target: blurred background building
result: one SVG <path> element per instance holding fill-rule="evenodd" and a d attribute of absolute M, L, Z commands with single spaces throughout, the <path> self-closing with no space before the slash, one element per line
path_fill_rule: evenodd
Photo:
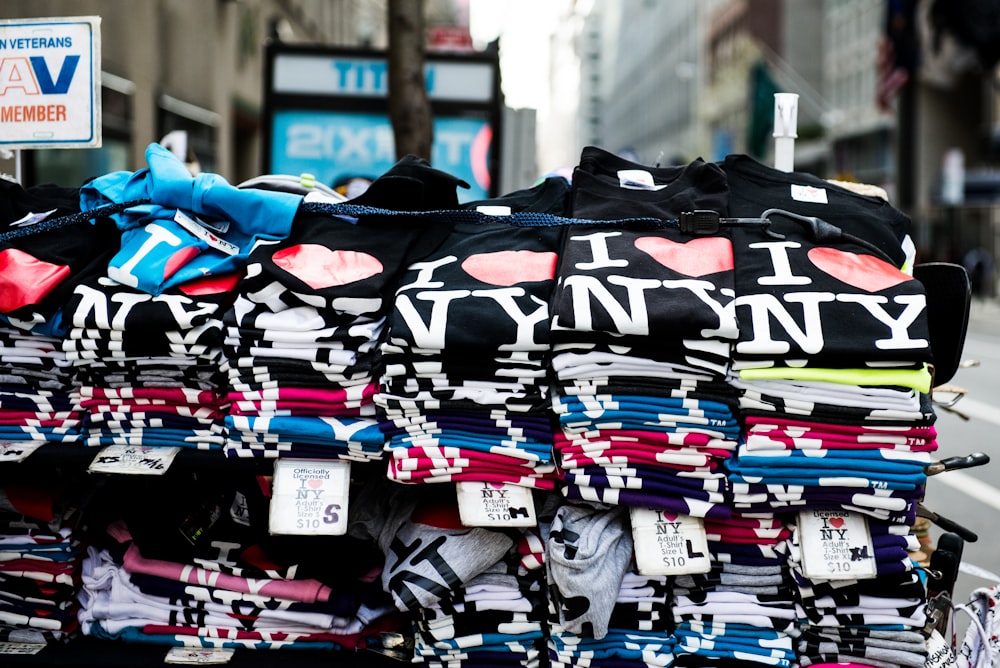
<path fill-rule="evenodd" d="M 985 0 L 591 0 L 576 44 L 582 75 L 577 137 L 580 144 L 594 144 L 648 163 L 685 161 L 698 157 L 717 160 L 729 153 L 747 153 L 768 164 L 773 160 L 773 92 L 799 94 L 795 168 L 824 177 L 878 186 L 915 221 L 914 235 L 922 260 L 959 261 L 977 249 L 994 259 L 998 250 L 1000 187 L 996 61 L 1000 50 L 1000 1 Z M 993 295 L 992 283 L 983 288 Z"/>
<path fill-rule="evenodd" d="M 1000 55 L 1000 3 L 995 0 L 545 0 L 426 0 L 428 48 L 459 51 L 486 48 L 470 36 L 478 11 L 502 20 L 497 34 L 505 94 L 517 75 L 536 86 L 512 102 L 504 117 L 502 191 L 526 187 L 545 172 L 574 165 L 583 146 L 596 145 L 648 164 L 674 164 L 698 157 L 716 161 L 729 153 L 747 153 L 768 164 L 772 159 L 773 92 L 799 94 L 795 167 L 821 176 L 876 185 L 915 220 L 915 239 L 923 260 L 958 260 L 977 248 L 993 259 L 999 249 L 1000 143 L 996 62 Z M 24 181 L 73 184 L 110 170 L 141 168 L 145 146 L 175 130 L 185 130 L 202 168 L 238 182 L 261 173 L 263 58 L 265 42 L 385 49 L 387 0 L 5 0 L 0 6 L 0 19 L 97 15 L 102 17 L 103 148 L 22 152 Z M 520 74 L 504 66 L 521 53 Z"/>
<path fill-rule="evenodd" d="M 221 173 L 237 181 L 259 174 L 261 97 L 263 74 L 263 45 L 267 39 L 353 45 L 385 43 L 384 3 L 357 3 L 346 0 L 142 0 L 11 0 L 0 4 L 0 19 L 100 15 L 101 19 L 103 146 L 99 149 L 24 151 L 24 181 L 76 185 L 86 178 L 119 169 L 133 170 L 145 165 L 144 150 L 148 144 L 175 130 L 187 131 L 189 143 L 204 170 Z"/>

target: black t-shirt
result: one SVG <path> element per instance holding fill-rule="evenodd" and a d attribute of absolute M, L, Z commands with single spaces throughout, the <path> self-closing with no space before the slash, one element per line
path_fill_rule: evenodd
<path fill-rule="evenodd" d="M 639 217 L 666 219 L 678 219 L 681 213 L 698 209 L 712 210 L 725 215 L 727 210 L 728 190 L 725 174 L 718 165 L 697 159 L 686 165 L 663 167 L 644 166 L 595 147 L 585 147 L 572 176 L 572 212 L 574 217 L 595 220 L 609 220 Z"/>
<path fill-rule="evenodd" d="M 496 198 L 472 201 L 462 205 L 462 208 L 475 210 L 482 206 L 504 206 L 509 207 L 511 213 L 533 212 L 550 214 L 556 216 L 569 217 L 571 213 L 571 203 L 570 199 L 571 187 L 568 181 L 561 177 L 548 177 L 541 182 L 529 188 L 511 192 Z"/>
<path fill-rule="evenodd" d="M 876 246 L 890 258 L 897 268 L 903 266 L 906 257 L 901 245 L 910 230 L 911 222 L 908 216 L 881 198 L 859 194 L 810 174 L 797 172 L 783 172 L 766 166 L 745 155 L 728 155 L 721 164 L 728 182 L 729 192 L 729 215 L 736 217 L 756 217 L 768 209 L 780 209 L 804 216 L 817 217 Z"/>
<path fill-rule="evenodd" d="M 925 292 L 922 284 L 863 246 L 850 241 L 819 244 L 797 223 L 777 215 L 769 230 L 784 237 L 778 240 L 755 228 L 740 227 L 733 230 L 736 317 L 739 324 L 739 338 L 734 347 L 734 360 L 800 360 L 813 365 L 837 367 L 862 367 L 875 362 L 930 363 Z"/>
<path fill-rule="evenodd" d="M 38 325 L 48 323 L 49 327 L 42 333 L 61 334 L 59 324 L 51 322 L 77 284 L 105 274 L 108 262 L 120 243 L 120 235 L 109 219 L 97 219 L 93 224 L 83 223 L 45 232 L 29 234 L 0 242 L 0 313 L 16 321 Z M 45 185 L 26 188 L 0 178 L 0 234 L 19 233 L 26 229 L 31 230 L 31 221 L 39 222 L 73 214 L 79 212 L 79 189 Z"/>

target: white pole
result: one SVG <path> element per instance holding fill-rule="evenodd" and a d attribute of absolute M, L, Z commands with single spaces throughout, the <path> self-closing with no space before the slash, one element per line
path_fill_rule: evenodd
<path fill-rule="evenodd" d="M 774 93 L 775 100 L 774 115 L 774 131 L 775 145 L 774 168 L 786 172 L 791 172 L 794 168 L 794 146 L 797 135 L 797 119 L 798 95 L 793 93 Z"/>

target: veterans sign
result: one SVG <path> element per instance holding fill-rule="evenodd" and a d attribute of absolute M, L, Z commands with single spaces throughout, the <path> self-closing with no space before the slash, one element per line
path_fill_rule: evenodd
<path fill-rule="evenodd" d="M 100 16 L 83 17 L 0 20 L 0 147 L 16 149 L 66 147 L 88 148 L 101 146 L 100 67 Z"/>

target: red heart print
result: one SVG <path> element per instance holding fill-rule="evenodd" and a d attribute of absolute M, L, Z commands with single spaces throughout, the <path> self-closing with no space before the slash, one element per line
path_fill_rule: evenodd
<path fill-rule="evenodd" d="M 177 287 L 181 292 L 189 296 L 220 294 L 232 292 L 236 288 L 243 275 L 243 271 L 217 276 L 208 276 L 204 278 L 185 282 Z"/>
<path fill-rule="evenodd" d="M 0 252 L 0 312 L 8 313 L 24 306 L 38 303 L 70 275 L 70 266 L 53 264 L 43 261 L 28 253 L 14 248 L 7 248 Z"/>
<path fill-rule="evenodd" d="M 845 522 L 843 518 L 832 518 L 828 521 L 834 528 L 838 529 L 842 528 Z"/>
<path fill-rule="evenodd" d="M 663 266 L 686 276 L 699 277 L 725 271 L 731 271 L 734 267 L 732 245 L 728 239 L 720 237 L 708 237 L 693 239 L 684 243 L 675 242 L 663 237 L 641 237 L 636 239 L 634 246 L 647 254 Z"/>
<path fill-rule="evenodd" d="M 323 481 L 319 479 L 310 479 L 306 482 L 308 486 L 313 489 L 320 489 L 323 485 Z"/>
<path fill-rule="evenodd" d="M 554 278 L 558 256 L 553 252 L 540 252 L 526 250 L 504 251 L 474 254 L 462 262 L 462 269 L 471 277 L 485 284 L 507 287 L 521 283 L 550 280 Z"/>
<path fill-rule="evenodd" d="M 174 252 L 167 261 L 164 267 L 163 277 L 166 279 L 170 277 L 189 262 L 202 251 L 196 246 L 189 246 L 180 249 Z"/>
<path fill-rule="evenodd" d="M 870 293 L 880 291 L 901 284 L 913 278 L 904 273 L 891 264 L 872 255 L 863 255 L 828 247 L 817 247 L 808 251 L 807 256 L 814 266 L 842 282 Z"/>
<path fill-rule="evenodd" d="M 661 511 L 661 517 L 665 520 L 670 522 L 675 521 L 678 515 L 674 513 L 670 513 L 665 511 Z"/>
<path fill-rule="evenodd" d="M 274 264 L 291 274 L 314 289 L 320 289 L 344 285 L 375 276 L 383 271 L 383 265 L 377 258 L 364 252 L 345 250 L 334 250 L 318 244 L 299 244 L 276 252 L 271 256 Z"/>

